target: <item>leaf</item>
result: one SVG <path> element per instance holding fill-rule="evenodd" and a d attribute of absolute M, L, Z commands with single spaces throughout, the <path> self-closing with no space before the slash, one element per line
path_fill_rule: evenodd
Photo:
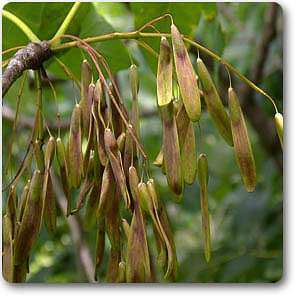
<path fill-rule="evenodd" d="M 4 8 L 10 12 L 13 13 L 26 23 L 41 40 L 46 40 L 51 39 L 63 21 L 68 12 L 72 6 L 72 3 L 9 3 Z M 71 23 L 66 33 L 75 35 L 82 38 L 110 33 L 115 31 L 113 27 L 98 13 L 92 3 L 82 3 L 77 13 Z M 121 69 L 127 68 L 130 64 L 128 53 L 122 42 L 118 40 L 108 41 L 92 44 L 106 58 L 113 73 Z M 11 22 L 3 18 L 3 50 L 16 46 L 28 44 L 26 36 Z M 73 50 L 68 49 L 66 52 L 59 54 L 60 59 L 69 67 L 78 78 L 80 73 L 80 64 L 77 58 L 83 55 L 79 49 Z M 62 78 L 66 78 L 65 74 L 59 69 L 57 64 L 54 59 L 50 59 L 47 65 L 54 74 Z"/>
<path fill-rule="evenodd" d="M 175 3 L 156 3 L 147 3 L 147 6 L 142 2 L 132 2 L 130 6 L 134 16 L 135 25 L 136 29 L 153 19 L 167 13 L 171 14 L 176 25 L 181 33 L 190 37 L 194 37 L 194 32 L 202 15 L 206 18 L 213 18 L 216 14 L 217 11 L 215 3 L 185 3 L 181 2 Z M 170 20 L 167 18 L 154 25 L 161 33 L 170 33 Z M 141 49 L 155 75 L 156 74 L 157 64 L 156 59 L 143 49 Z M 158 52 L 160 39 L 148 39 L 147 43 Z"/>

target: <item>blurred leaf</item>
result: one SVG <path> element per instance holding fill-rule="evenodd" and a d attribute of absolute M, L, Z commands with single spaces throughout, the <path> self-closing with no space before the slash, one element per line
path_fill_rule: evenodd
<path fill-rule="evenodd" d="M 138 2 L 133 2 L 129 4 L 134 15 L 135 25 L 136 29 L 140 28 L 143 25 L 153 19 L 168 13 L 172 15 L 174 23 L 175 23 L 181 33 L 192 38 L 194 36 L 194 32 L 198 24 L 201 15 L 208 19 L 213 19 L 216 14 L 216 3 L 185 3 L 177 2 L 167 3 L 159 2 L 146 4 Z M 170 22 L 169 17 L 160 21 L 153 25 L 161 32 L 166 33 L 170 33 Z M 152 56 L 143 49 L 143 52 L 147 59 L 152 71 L 156 74 L 157 62 Z M 159 51 L 159 47 L 160 39 L 148 39 L 146 42 L 157 51 Z M 153 29 L 149 28 L 152 32 Z"/>

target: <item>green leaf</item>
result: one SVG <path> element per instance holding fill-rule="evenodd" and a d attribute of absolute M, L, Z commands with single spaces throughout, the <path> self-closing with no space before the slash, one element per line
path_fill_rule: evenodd
<path fill-rule="evenodd" d="M 135 23 L 135 27 L 138 28 L 153 19 L 168 13 L 172 15 L 174 22 L 181 33 L 189 37 L 193 37 L 202 14 L 206 18 L 213 19 L 217 12 L 215 3 L 160 3 L 157 2 L 153 3 L 146 3 L 134 2 L 129 4 L 134 15 Z M 161 32 L 170 33 L 170 20 L 167 18 L 153 25 Z M 142 50 L 153 72 L 156 73 L 157 63 L 156 59 L 143 49 Z M 158 52 L 159 48 L 160 39 L 149 39 L 145 41 Z M 148 28 L 146 31 L 153 30 Z"/>
<path fill-rule="evenodd" d="M 72 3 L 10 3 L 5 6 L 5 9 L 13 13 L 25 22 L 41 40 L 48 40 L 52 38 L 63 21 L 72 6 Z M 113 27 L 106 21 L 104 17 L 98 14 L 93 4 L 89 3 L 82 3 L 77 13 L 71 23 L 66 33 L 75 35 L 82 38 L 110 33 L 115 31 Z M 92 45 L 106 58 L 113 73 L 130 66 L 130 62 L 127 50 L 122 42 L 118 40 L 96 43 Z M 26 36 L 13 24 L 9 21 L 3 18 L 3 50 L 16 46 L 28 44 Z M 60 59 L 79 77 L 80 73 L 81 50 L 75 49 L 69 50 L 59 54 Z M 45 65 L 56 75 L 62 78 L 66 78 L 64 74 L 60 69 L 53 58 Z"/>

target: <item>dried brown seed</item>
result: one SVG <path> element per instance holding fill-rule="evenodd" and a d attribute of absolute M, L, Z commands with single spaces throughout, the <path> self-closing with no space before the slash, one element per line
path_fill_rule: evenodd
<path fill-rule="evenodd" d="M 98 209 L 97 212 L 97 218 L 100 219 L 104 217 L 104 215 L 106 215 L 108 203 L 113 199 L 116 188 L 116 185 L 112 169 L 110 163 L 107 163 L 103 173 L 101 188 L 99 203 Z"/>
<path fill-rule="evenodd" d="M 42 144 L 41 140 L 36 140 L 33 145 L 33 151 L 36 163 L 36 167 L 42 172 L 44 172 L 45 166 L 44 158 L 44 154 L 42 148 Z"/>
<path fill-rule="evenodd" d="M 197 79 L 187 51 L 180 33 L 177 28 L 173 23 L 171 26 L 171 33 L 173 49 L 174 58 L 178 83 L 179 85 L 181 94 L 186 111 L 190 119 L 194 122 L 200 120 L 201 108 L 201 104 L 200 95 L 197 83 Z"/>
<path fill-rule="evenodd" d="M 46 195 L 44 205 L 44 218 L 46 229 L 47 229 L 49 233 L 53 234 L 55 232 L 56 228 L 56 220 L 57 214 L 56 201 L 56 197 L 53 188 L 52 179 L 50 173 L 49 175 L 47 184 Z"/>
<path fill-rule="evenodd" d="M 80 186 L 81 179 L 83 171 L 83 163 L 81 138 L 81 109 L 80 105 L 76 104 L 71 116 L 70 131 L 68 148 L 69 170 L 70 183 L 72 187 L 77 188 Z"/>
<path fill-rule="evenodd" d="M 158 61 L 157 76 L 157 98 L 158 106 L 168 105 L 172 99 L 172 91 L 173 93 L 172 85 L 173 77 L 172 79 L 173 70 L 173 66 L 172 51 L 170 46 L 166 38 L 162 36 L 160 44 L 160 49 Z"/>
<path fill-rule="evenodd" d="M 173 110 L 173 104 L 172 101 L 169 105 L 161 107 L 163 126 L 163 154 L 166 173 L 168 183 L 173 192 L 177 195 L 181 194 L 183 190 L 183 184 L 181 167 L 180 150 L 179 142 L 178 137 L 177 127 Z"/>
<path fill-rule="evenodd" d="M 153 221 L 154 227 L 160 238 L 163 243 L 161 244 L 162 248 L 159 254 L 158 260 L 162 262 L 166 262 L 168 263 L 163 265 L 165 269 L 165 273 L 164 277 L 167 279 L 176 274 L 177 270 L 177 262 L 176 253 L 173 246 L 172 242 L 169 238 L 160 219 L 160 215 L 159 213 L 162 209 L 156 189 L 155 184 L 153 179 L 149 179 L 147 183 L 146 189 L 148 193 L 146 200 L 148 200 L 147 204 L 148 206 L 148 211 Z M 167 261 L 164 260 L 165 251 L 167 255 Z"/>
<path fill-rule="evenodd" d="M 96 282 L 99 269 L 101 266 L 103 259 L 105 247 L 105 224 L 104 219 L 103 219 L 99 221 L 97 228 L 96 245 L 95 259 L 95 263 L 94 278 Z"/>
<path fill-rule="evenodd" d="M 133 216 L 131 222 L 129 234 L 128 239 L 127 254 L 126 259 L 126 282 L 151 282 L 151 274 L 149 253 L 146 234 L 145 226 L 141 209 L 138 201 L 134 201 L 134 211 Z"/>
<path fill-rule="evenodd" d="M 123 199 L 124 200 L 127 207 L 131 206 L 130 205 L 130 197 L 127 189 L 126 180 L 122 164 L 122 161 L 121 154 L 118 148 L 117 142 L 112 132 L 109 128 L 106 128 L 105 131 L 104 136 L 104 140 L 106 152 L 108 156 L 113 172 L 116 182 L 121 192 Z"/>
<path fill-rule="evenodd" d="M 123 131 L 118 137 L 117 140 L 118 148 L 121 153 L 123 152 L 125 144 L 126 135 Z"/>
<path fill-rule="evenodd" d="M 67 215 L 68 217 L 71 212 L 71 199 L 69 183 L 68 176 L 68 169 L 66 153 L 64 145 L 61 139 L 62 138 L 57 138 L 56 141 L 56 153 L 57 159 L 59 166 L 60 172 L 60 176 L 64 193 L 67 200 L 67 206 L 66 217 Z"/>
<path fill-rule="evenodd" d="M 157 156 L 153 162 L 153 164 L 159 167 L 162 167 L 163 165 L 163 148 L 161 148 Z"/>
<path fill-rule="evenodd" d="M 121 261 L 119 264 L 118 273 L 118 277 L 117 282 L 120 283 L 125 283 L 126 281 L 126 266 L 125 262 Z"/>
<path fill-rule="evenodd" d="M 198 177 L 200 185 L 201 195 L 201 206 L 202 226 L 202 230 L 204 238 L 204 252 L 206 261 L 209 262 L 211 257 L 211 243 L 210 224 L 210 220 L 208 204 L 208 166 L 207 159 L 205 154 L 200 154 L 200 155 L 198 159 Z"/>
<path fill-rule="evenodd" d="M 134 101 L 138 99 L 137 98 L 139 88 L 139 84 L 138 75 L 137 66 L 134 64 L 133 63 L 130 67 L 129 76 L 130 77 L 131 93 Z"/>
<path fill-rule="evenodd" d="M 18 221 L 21 222 L 26 205 L 28 197 L 30 184 L 30 180 L 28 180 L 24 187 L 21 195 L 20 200 L 18 207 Z"/>
<path fill-rule="evenodd" d="M 14 269 L 13 254 L 13 239 L 12 224 L 10 219 L 8 215 L 6 214 L 5 214 L 2 219 L 2 270 L 2 274 L 4 279 L 8 282 L 13 282 L 13 273 Z"/>
<path fill-rule="evenodd" d="M 210 75 L 203 61 L 199 57 L 197 60 L 198 71 L 201 82 L 205 100 L 207 108 L 217 129 L 226 142 L 231 146 L 233 145 L 231 129 L 230 124 L 230 120 L 225 109 Z"/>
<path fill-rule="evenodd" d="M 194 182 L 196 174 L 197 167 L 196 166 L 196 145 L 194 129 L 193 124 L 188 117 L 184 106 L 182 105 L 176 117 L 177 128 L 180 148 L 181 156 L 182 175 L 185 183 L 190 184 Z"/>
<path fill-rule="evenodd" d="M 33 245 L 36 241 L 41 227 L 43 206 L 42 199 L 42 195 L 43 177 L 40 171 L 36 170 L 33 175 L 30 185 L 28 198 L 26 206 L 24 212 L 21 224 L 14 242 L 14 265 L 21 265 L 27 258 L 31 250 Z"/>
<path fill-rule="evenodd" d="M 83 60 L 81 66 L 81 99 L 79 104 L 80 104 L 82 111 L 82 119 L 83 133 L 86 137 L 87 136 L 89 131 L 90 113 L 89 100 L 88 101 L 89 91 L 89 86 L 92 81 L 92 69 L 90 65 L 87 60 Z"/>
<path fill-rule="evenodd" d="M 231 126 L 234 146 L 236 158 L 240 169 L 244 185 L 247 191 L 250 192 L 254 191 L 256 184 L 256 171 L 254 158 L 251 145 L 249 138 L 247 129 L 243 114 L 236 94 L 231 87 L 228 90 L 229 105 L 231 122 Z"/>

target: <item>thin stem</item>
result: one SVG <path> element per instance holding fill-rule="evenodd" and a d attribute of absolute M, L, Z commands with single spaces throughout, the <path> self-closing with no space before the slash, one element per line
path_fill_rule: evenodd
<path fill-rule="evenodd" d="M 81 2 L 75 2 L 68 14 L 54 36 L 50 42 L 51 47 L 52 46 L 55 46 L 59 44 L 60 42 L 60 41 L 59 37 L 65 33 L 69 26 L 71 22 L 74 17 L 80 6 Z"/>
<path fill-rule="evenodd" d="M 136 40 L 137 43 L 146 50 L 152 55 L 156 58 L 158 58 L 158 53 L 149 45 L 145 42 L 141 40 Z"/>
<path fill-rule="evenodd" d="M 14 47 L 7 49 L 3 51 L 2 50 L 2 55 L 8 54 L 9 53 L 23 48 L 27 46 L 17 46 L 15 47 Z"/>
<path fill-rule="evenodd" d="M 17 125 L 18 123 L 21 98 L 27 77 L 28 72 L 25 72 L 18 91 L 17 98 L 17 102 L 15 115 L 11 137 L 10 144 L 9 143 L 8 153 L 7 164 L 5 168 L 5 173 L 7 176 L 8 171 L 8 167 L 9 168 L 11 164 L 12 148 L 15 138 Z"/>
<path fill-rule="evenodd" d="M 235 68 L 231 64 L 227 62 L 221 57 L 216 54 L 207 48 L 192 40 L 183 36 L 183 40 L 201 51 L 211 57 L 215 60 L 224 65 L 234 74 L 241 80 L 248 85 L 257 92 L 261 94 L 267 98 L 271 102 L 274 107 L 275 111 L 278 112 L 275 102 L 271 96 L 242 74 Z M 117 32 L 93 37 L 89 37 L 81 40 L 87 43 L 92 43 L 110 40 L 125 39 L 135 39 L 137 40 L 141 38 L 157 38 L 166 37 L 170 38 L 172 34 L 168 33 L 147 33 L 136 31 L 129 32 L 121 33 Z M 59 46 L 52 49 L 55 52 L 72 47 L 77 46 L 82 42 L 76 41 L 70 41 L 72 42 L 67 42 Z"/>
<path fill-rule="evenodd" d="M 40 42 L 40 40 L 32 31 L 23 21 L 13 14 L 5 10 L 3 10 L 2 13 L 4 17 L 5 17 L 15 24 L 18 28 L 22 30 L 23 32 L 28 38 L 31 42 Z"/>
<path fill-rule="evenodd" d="M 173 20 L 171 15 L 170 14 L 166 14 L 161 16 L 160 16 L 150 21 L 142 26 L 137 30 L 140 32 L 142 32 L 145 28 L 150 27 L 154 24 L 158 22 L 167 17 L 168 17 L 172 20 L 171 21 L 173 25 Z"/>

